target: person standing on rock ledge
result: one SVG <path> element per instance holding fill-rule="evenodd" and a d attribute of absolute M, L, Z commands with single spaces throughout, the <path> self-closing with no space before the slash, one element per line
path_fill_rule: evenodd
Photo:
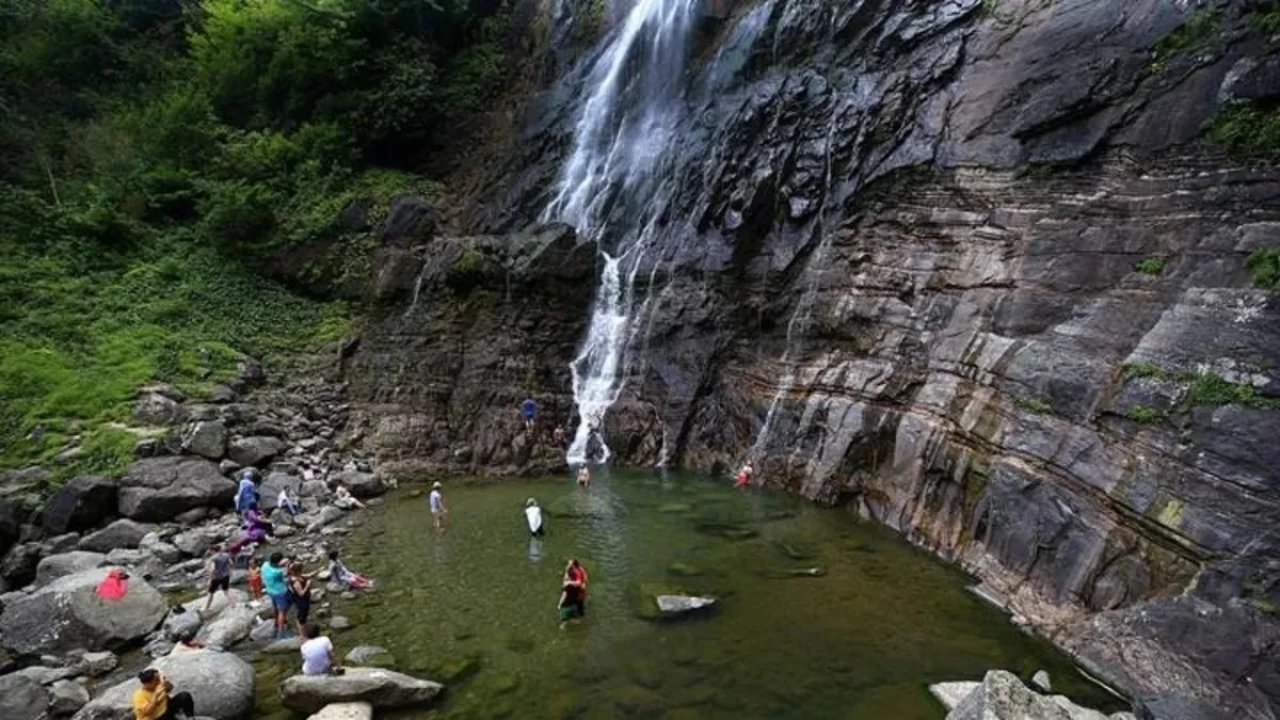
<path fill-rule="evenodd" d="M 193 696 L 184 691 L 171 696 L 173 686 L 157 669 L 147 668 L 137 676 L 143 686 L 134 692 L 132 698 L 132 708 L 135 720 L 174 720 L 180 712 L 186 719 L 195 717 Z"/>
<path fill-rule="evenodd" d="M 536 403 L 531 394 L 528 394 L 521 406 L 521 410 L 525 425 L 526 430 L 532 431 L 535 425 L 536 413 Z"/>

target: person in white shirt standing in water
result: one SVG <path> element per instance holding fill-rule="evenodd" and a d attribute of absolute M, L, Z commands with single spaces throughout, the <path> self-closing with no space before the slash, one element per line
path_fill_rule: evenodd
<path fill-rule="evenodd" d="M 333 644 L 327 636 L 320 635 L 318 627 L 313 623 L 307 623 L 302 629 L 304 640 L 300 648 L 303 660 L 302 673 L 307 676 L 328 675 L 342 675 L 345 671 L 335 661 Z"/>
<path fill-rule="evenodd" d="M 441 492 L 442 486 L 438 481 L 433 483 L 431 491 L 429 495 L 429 504 L 433 519 L 434 527 L 438 531 L 443 529 L 445 518 L 449 512 L 445 506 Z"/>
<path fill-rule="evenodd" d="M 542 511 L 534 498 L 529 498 L 526 502 L 525 512 L 529 529 L 532 536 L 536 537 L 540 537 L 545 533 L 543 522 Z"/>

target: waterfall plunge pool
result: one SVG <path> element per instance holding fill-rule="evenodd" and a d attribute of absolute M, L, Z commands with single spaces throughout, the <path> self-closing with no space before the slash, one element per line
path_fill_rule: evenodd
<path fill-rule="evenodd" d="M 1113 698 L 1078 674 L 1069 659 L 1044 641 L 1028 636 L 964 588 L 973 580 L 876 525 L 859 521 L 850 513 L 756 490 L 736 491 L 725 482 L 680 475 L 657 476 L 617 471 L 600 475 L 586 491 L 563 479 L 478 484 L 445 483 L 451 524 L 440 536 L 433 535 L 426 497 L 403 490 L 367 512 L 343 552 L 350 568 L 377 578 L 377 590 L 348 601 L 333 597 L 333 613 L 351 618 L 355 628 L 331 634 L 340 656 L 358 644 L 389 649 L 401 671 L 446 682 L 445 700 L 435 708 L 380 714 L 379 718 L 841 718 L 853 720 L 938 720 L 946 712 L 926 691 L 931 682 L 980 678 L 989 668 L 1009 669 L 1026 680 L 1039 668 L 1049 671 L 1056 691 L 1097 709 L 1120 709 Z M 721 598 L 715 613 L 666 624 L 641 618 L 651 593 L 677 590 Z M 561 629 L 556 609 L 561 573 L 568 558 L 579 557 L 590 573 L 587 619 Z M 257 718 L 289 718 L 273 700 L 277 681 L 298 671 L 296 656 L 259 658 Z M 522 511 L 527 497 L 536 497 L 546 513 L 547 536 L 531 541 Z M 791 573 L 819 567 L 821 576 Z"/>

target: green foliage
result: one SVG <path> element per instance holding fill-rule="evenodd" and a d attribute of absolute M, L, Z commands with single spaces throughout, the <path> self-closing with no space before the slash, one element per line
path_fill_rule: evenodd
<path fill-rule="evenodd" d="M 1052 408 L 1049 404 L 1037 398 L 1026 396 L 1019 396 L 1015 398 L 1015 403 L 1018 407 L 1033 413 L 1042 414 L 1052 414 Z"/>
<path fill-rule="evenodd" d="M 1164 377 L 1164 371 L 1156 364 L 1144 362 L 1126 363 L 1121 367 L 1125 377 L 1129 379 L 1146 378 L 1160 378 Z"/>
<path fill-rule="evenodd" d="M 1150 275 L 1157 276 L 1162 273 L 1166 263 L 1166 258 L 1159 256 L 1153 256 L 1144 259 L 1135 265 L 1135 270 L 1140 273 Z"/>
<path fill-rule="evenodd" d="M 1254 10 L 1252 22 L 1255 27 L 1262 32 L 1269 34 L 1280 33 L 1280 3 L 1275 0 L 1270 0 L 1259 3 L 1259 8 Z"/>
<path fill-rule="evenodd" d="M 1149 424 L 1155 424 L 1161 422 L 1165 416 L 1164 412 L 1156 408 L 1139 405 L 1135 405 L 1129 409 L 1127 414 L 1130 419 L 1140 423 Z"/>
<path fill-rule="evenodd" d="M 1248 256 L 1246 263 L 1253 275 L 1254 285 L 1273 293 L 1280 293 L 1280 248 L 1268 248 L 1255 251 Z"/>
<path fill-rule="evenodd" d="M 1235 155 L 1247 156 L 1275 157 L 1280 153 L 1280 110 L 1260 108 L 1251 103 L 1241 102 L 1233 102 L 1223 105 L 1209 125 L 1208 135 L 1211 140 Z"/>
<path fill-rule="evenodd" d="M 1270 398 L 1260 395 L 1252 385 L 1231 382 L 1211 372 L 1186 373 L 1179 378 L 1189 384 L 1182 404 L 1187 409 L 1204 406 L 1219 406 L 1233 404 L 1254 408 L 1265 408 L 1280 409 L 1280 399 Z"/>
<path fill-rule="evenodd" d="M 1203 9 L 1193 14 L 1180 26 L 1156 42 L 1151 49 L 1151 68 L 1154 73 L 1160 71 L 1169 60 L 1177 56 L 1208 50 L 1218 51 L 1222 42 L 1222 31 L 1218 12 L 1214 9 Z"/>

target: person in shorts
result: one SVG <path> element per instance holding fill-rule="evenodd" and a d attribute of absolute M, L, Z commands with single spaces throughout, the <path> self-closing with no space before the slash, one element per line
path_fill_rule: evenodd
<path fill-rule="evenodd" d="M 433 483 L 431 491 L 429 495 L 429 506 L 433 519 L 433 523 L 436 530 L 441 530 L 448 512 L 443 500 L 441 483 L 437 481 Z"/>
<path fill-rule="evenodd" d="M 223 592 L 229 606 L 233 602 L 230 593 L 231 570 L 232 560 L 224 545 L 218 544 L 211 548 L 212 554 L 207 564 L 208 582 L 207 590 L 208 594 L 206 602 L 202 612 L 207 613 L 211 606 L 214 596 L 219 589 Z"/>
<path fill-rule="evenodd" d="M 275 612 L 275 636 L 281 635 L 287 626 L 287 618 L 291 603 L 287 580 L 287 568 L 283 554 L 276 552 L 271 555 L 268 560 L 262 567 L 261 572 L 264 591 L 271 599 Z"/>

